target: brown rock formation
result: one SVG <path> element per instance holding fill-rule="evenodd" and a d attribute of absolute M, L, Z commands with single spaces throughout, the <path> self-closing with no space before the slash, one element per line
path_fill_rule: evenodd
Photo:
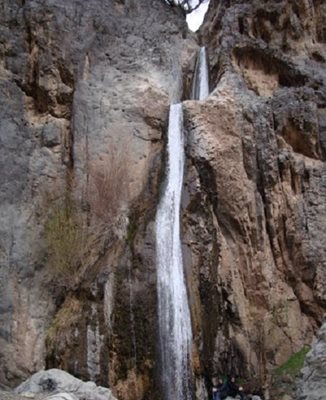
<path fill-rule="evenodd" d="M 325 227 L 326 171 L 324 142 L 325 84 L 325 38 L 317 22 L 325 17 L 325 11 L 320 2 L 292 1 L 271 2 L 217 1 L 211 3 L 208 16 L 201 32 L 203 44 L 207 44 L 210 57 L 212 93 L 205 102 L 185 102 L 188 164 L 183 218 L 185 250 L 187 255 L 197 345 L 201 349 L 202 371 L 211 376 L 228 370 L 249 377 L 259 376 L 264 382 L 272 368 L 285 362 L 290 354 L 310 343 L 325 310 Z"/>

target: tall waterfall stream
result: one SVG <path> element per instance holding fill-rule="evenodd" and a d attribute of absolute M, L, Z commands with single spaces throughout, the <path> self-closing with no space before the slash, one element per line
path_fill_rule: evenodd
<path fill-rule="evenodd" d="M 164 192 L 160 201 L 156 217 L 156 241 L 157 263 L 158 306 L 159 318 L 160 342 L 162 384 L 164 392 L 165 400 L 191 400 L 193 396 L 192 385 L 191 360 L 192 334 L 191 319 L 185 280 L 184 276 L 180 229 L 180 208 L 183 182 L 184 160 L 183 112 L 181 103 L 171 105 L 169 116 L 168 141 L 167 146 L 167 166 Z M 201 48 L 197 64 L 194 82 L 194 89 L 195 99 L 204 99 L 208 94 L 208 75 L 205 48 Z"/>
<path fill-rule="evenodd" d="M 183 180 L 184 158 L 183 117 L 182 104 L 175 104 L 170 107 L 168 138 L 168 167 L 165 190 L 160 202 L 156 219 L 156 240 L 158 271 L 158 297 L 159 319 L 163 385 L 166 400 L 191 400 L 190 375 L 190 364 L 192 334 L 190 313 L 188 304 L 186 287 L 184 277 L 180 233 L 180 206 Z"/>
<path fill-rule="evenodd" d="M 192 100 L 204 100 L 209 94 L 208 64 L 207 61 L 206 49 L 205 47 L 201 47 L 198 53 L 195 71 L 195 74 L 193 82 L 192 95 Z"/>

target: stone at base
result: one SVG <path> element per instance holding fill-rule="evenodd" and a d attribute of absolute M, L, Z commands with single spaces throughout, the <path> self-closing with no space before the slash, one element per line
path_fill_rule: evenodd
<path fill-rule="evenodd" d="M 281 399 L 282 400 L 293 400 L 293 398 L 289 395 L 286 394 L 282 396 Z"/>
<path fill-rule="evenodd" d="M 78 398 L 72 394 L 68 393 L 59 393 L 46 397 L 46 400 L 78 400 Z"/>
<path fill-rule="evenodd" d="M 92 400 L 115 400 L 110 390 L 106 388 L 98 386 L 93 382 L 84 382 L 76 378 L 64 371 L 57 369 L 52 369 L 44 371 L 40 371 L 21 384 L 15 389 L 15 393 L 20 394 L 28 393 L 31 394 L 47 394 L 51 395 L 46 399 L 57 400 L 79 400 L 83 399 Z"/>

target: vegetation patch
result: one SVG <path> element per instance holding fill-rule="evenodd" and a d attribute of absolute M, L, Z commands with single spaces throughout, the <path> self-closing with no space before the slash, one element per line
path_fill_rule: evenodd
<path fill-rule="evenodd" d="M 138 226 L 138 218 L 136 214 L 136 211 L 135 211 L 130 215 L 129 219 L 129 223 L 128 223 L 126 239 L 128 243 L 132 243 L 133 242 L 137 232 Z"/>
<path fill-rule="evenodd" d="M 297 376 L 300 372 L 300 371 L 303 367 L 305 358 L 308 352 L 310 351 L 311 347 L 307 345 L 305 345 L 301 350 L 291 355 L 289 359 L 282 365 L 275 370 L 274 372 L 275 376 L 279 377 L 285 375 L 289 375 L 293 377 Z"/>
<path fill-rule="evenodd" d="M 62 338 L 63 332 L 68 332 L 68 334 L 71 334 L 72 328 L 77 325 L 79 319 L 81 314 L 82 308 L 82 303 L 77 299 L 72 297 L 68 297 L 65 301 L 62 307 L 58 312 L 48 329 L 46 334 L 45 341 L 46 345 L 48 349 L 54 348 L 57 341 L 62 342 L 63 346 L 65 342 Z"/>
<path fill-rule="evenodd" d="M 129 192 L 130 172 L 128 166 L 130 163 L 130 154 L 128 144 L 124 144 L 123 149 L 112 147 L 105 157 L 96 161 L 90 168 L 88 195 L 88 202 L 90 206 L 91 216 L 99 222 L 107 224 L 111 224 L 118 214 L 121 208 L 127 200 L 129 196 Z"/>
<path fill-rule="evenodd" d="M 45 226 L 45 235 L 48 252 L 47 263 L 55 277 L 61 280 L 68 280 L 67 284 L 71 283 L 71 279 L 77 274 L 83 259 L 87 237 L 86 225 L 76 206 L 70 199 L 66 199 L 63 203 L 55 206 L 51 212 Z"/>
<path fill-rule="evenodd" d="M 97 262 L 117 236 L 117 230 L 122 229 L 119 225 L 119 218 L 128 200 L 129 187 L 128 159 L 129 155 L 127 146 L 122 150 L 118 150 L 112 147 L 108 153 L 98 161 L 90 166 L 88 186 L 83 199 L 77 201 L 73 195 L 73 183 L 71 183 L 64 193 L 60 196 L 60 200 L 55 202 L 48 201 L 46 205 L 49 211 L 48 218 L 44 226 L 47 254 L 46 264 L 51 275 L 59 286 L 74 289 L 78 286 L 85 275 Z M 131 226 L 128 235 L 133 238 L 135 228 Z"/>

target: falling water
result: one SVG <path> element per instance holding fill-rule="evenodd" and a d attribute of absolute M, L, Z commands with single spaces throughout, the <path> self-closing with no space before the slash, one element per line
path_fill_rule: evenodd
<path fill-rule="evenodd" d="M 158 275 L 158 302 L 163 389 L 166 400 L 191 400 L 191 381 L 190 364 L 192 335 L 190 313 L 188 304 L 187 293 L 184 276 L 180 234 L 180 207 L 183 179 L 184 157 L 183 128 L 183 115 L 182 104 L 176 104 L 170 106 L 167 153 L 167 173 L 164 192 L 159 205 L 156 218 L 156 240 Z"/>
<path fill-rule="evenodd" d="M 209 87 L 208 68 L 206 51 L 206 47 L 201 47 L 199 51 L 196 64 L 194 80 L 193 79 L 192 100 L 204 100 L 209 94 Z"/>

